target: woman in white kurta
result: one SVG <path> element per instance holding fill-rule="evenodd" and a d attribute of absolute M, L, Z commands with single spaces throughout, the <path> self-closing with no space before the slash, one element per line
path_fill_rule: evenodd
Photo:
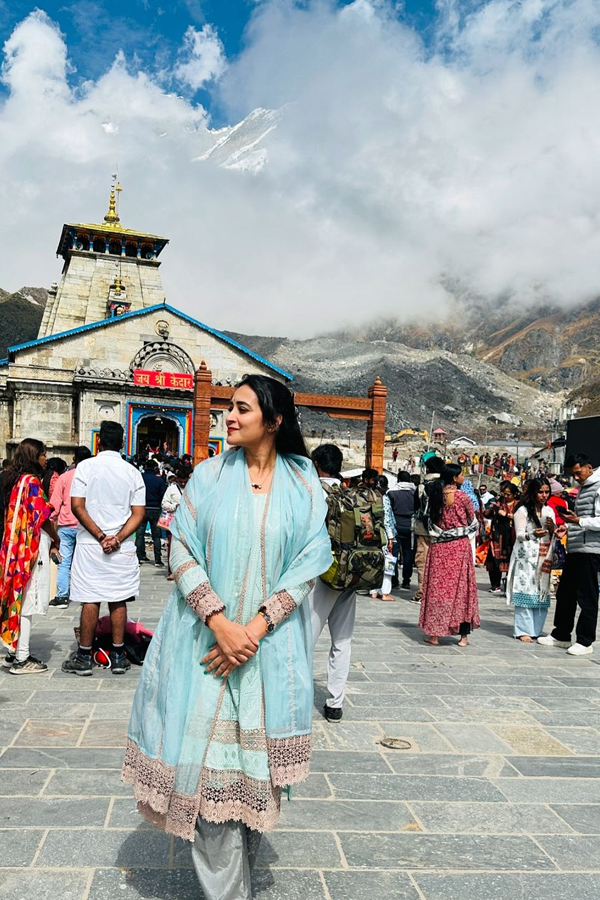
<path fill-rule="evenodd" d="M 378 479 L 378 488 L 382 494 L 384 511 L 384 527 L 388 541 L 387 551 L 385 555 L 385 563 L 384 574 L 381 588 L 370 592 L 371 597 L 376 600 L 379 596 L 384 601 L 393 601 L 396 599 L 391 595 L 392 581 L 396 569 L 397 557 L 393 555 L 393 549 L 397 534 L 396 524 L 391 505 L 390 500 L 387 493 L 389 485 L 387 477 L 380 475 Z"/>
<path fill-rule="evenodd" d="M 531 643 L 542 633 L 550 602 L 550 581 L 554 548 L 555 515 L 553 509 L 547 505 L 550 494 L 550 487 L 547 478 L 529 480 L 526 492 L 514 515 L 516 541 L 511 558 L 507 581 L 507 603 L 515 607 L 514 636 L 525 643 Z"/>
<path fill-rule="evenodd" d="M 183 493 L 190 476 L 190 472 L 185 467 L 179 467 L 176 471 L 173 479 L 169 484 L 163 497 L 161 507 L 163 515 L 173 517 L 177 510 L 181 501 Z M 174 580 L 174 576 L 171 570 L 170 563 L 170 557 L 172 538 L 170 527 L 167 531 L 167 580 Z"/>

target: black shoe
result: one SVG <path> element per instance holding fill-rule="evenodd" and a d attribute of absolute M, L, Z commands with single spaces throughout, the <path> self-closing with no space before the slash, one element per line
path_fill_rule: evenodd
<path fill-rule="evenodd" d="M 12 667 L 16 659 L 16 654 L 8 652 L 5 657 L 1 664 L 1 667 L 8 669 Z"/>
<path fill-rule="evenodd" d="M 339 708 L 335 708 L 324 705 L 324 716 L 327 721 L 340 721 L 343 715 L 343 711 L 341 707 Z"/>
<path fill-rule="evenodd" d="M 131 664 L 127 658 L 125 652 L 118 653 L 114 650 L 110 652 L 111 673 L 115 675 L 121 675 L 126 673 L 131 668 Z"/>
<path fill-rule="evenodd" d="M 92 659 L 91 654 L 83 654 L 76 650 L 67 660 L 63 662 L 61 668 L 63 672 L 70 674 L 75 674 L 81 676 L 91 676 L 93 673 Z"/>
<path fill-rule="evenodd" d="M 410 589 L 411 585 L 410 582 L 402 582 L 401 588 L 404 589 Z"/>
<path fill-rule="evenodd" d="M 138 557 L 138 560 L 140 563 L 145 562 L 150 562 L 150 558 L 147 556 L 141 556 L 143 557 Z"/>
<path fill-rule="evenodd" d="M 8 673 L 15 675 L 30 674 L 39 674 L 47 671 L 48 667 L 46 664 L 34 657 L 30 656 L 28 658 L 20 662 L 15 657 L 15 659 Z"/>
<path fill-rule="evenodd" d="M 60 609 L 64 609 L 68 607 L 69 602 L 68 597 L 57 596 L 54 599 L 50 601 L 49 606 L 52 608 Z"/>
<path fill-rule="evenodd" d="M 155 561 L 154 566 L 157 568 L 164 568 L 165 566 L 164 562 L 160 561 Z"/>

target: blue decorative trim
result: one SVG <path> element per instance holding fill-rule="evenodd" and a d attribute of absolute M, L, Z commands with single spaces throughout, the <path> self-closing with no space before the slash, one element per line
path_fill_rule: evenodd
<path fill-rule="evenodd" d="M 129 456 L 136 453 L 139 425 L 144 418 L 158 415 L 173 422 L 177 426 L 178 434 L 178 457 L 189 451 L 186 441 L 191 445 L 192 413 L 192 405 L 173 405 L 128 401 L 127 406 L 127 432 L 125 445 Z"/>
<path fill-rule="evenodd" d="M 93 455 L 97 455 L 98 449 L 98 444 L 100 428 L 92 428 L 91 432 L 90 445 L 90 449 Z"/>
<path fill-rule="evenodd" d="M 11 354 L 16 352 L 45 344 L 50 342 L 90 331 L 104 327 L 113 326 L 123 320 L 158 312 L 162 310 L 166 310 L 182 319 L 214 336 L 291 381 L 295 380 L 294 376 L 290 373 L 275 365 L 218 330 L 212 328 L 171 306 L 165 303 L 126 313 L 116 317 L 112 317 L 75 328 L 62 332 L 9 347 L 7 351 Z"/>
<path fill-rule="evenodd" d="M 546 602 L 540 602 L 540 598 L 539 594 L 529 594 L 521 592 L 513 592 L 512 597 L 512 602 L 515 607 L 526 608 L 548 608 L 550 605 L 549 593 Z"/>
<path fill-rule="evenodd" d="M 9 364 L 9 359 L 8 358 L 0 360 L 0 367 L 5 366 Z"/>

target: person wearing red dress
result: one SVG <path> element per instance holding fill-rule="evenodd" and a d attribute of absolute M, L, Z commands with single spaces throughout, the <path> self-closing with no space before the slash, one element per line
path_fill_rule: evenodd
<path fill-rule="evenodd" d="M 469 535 L 477 531 L 477 519 L 471 501 L 459 488 L 463 480 L 461 468 L 456 465 L 448 465 L 442 471 L 440 479 L 433 483 L 429 499 L 430 532 L 432 541 L 426 560 L 419 626 L 425 631 L 427 643 L 437 646 L 441 636 L 460 635 L 459 646 L 464 647 L 468 645 L 468 636 L 473 628 L 479 627 L 480 623 L 475 569 Z"/>

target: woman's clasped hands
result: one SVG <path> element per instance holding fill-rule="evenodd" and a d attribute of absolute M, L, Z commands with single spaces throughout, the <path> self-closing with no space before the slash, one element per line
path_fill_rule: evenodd
<path fill-rule="evenodd" d="M 236 668 L 242 665 L 255 655 L 259 647 L 260 638 L 266 633 L 266 629 L 261 628 L 260 622 L 264 622 L 261 616 L 256 617 L 259 621 L 254 620 L 246 626 L 230 621 L 220 612 L 210 617 L 209 625 L 215 636 L 216 642 L 208 653 L 202 660 L 206 672 L 211 673 L 216 677 L 226 677 Z"/>

